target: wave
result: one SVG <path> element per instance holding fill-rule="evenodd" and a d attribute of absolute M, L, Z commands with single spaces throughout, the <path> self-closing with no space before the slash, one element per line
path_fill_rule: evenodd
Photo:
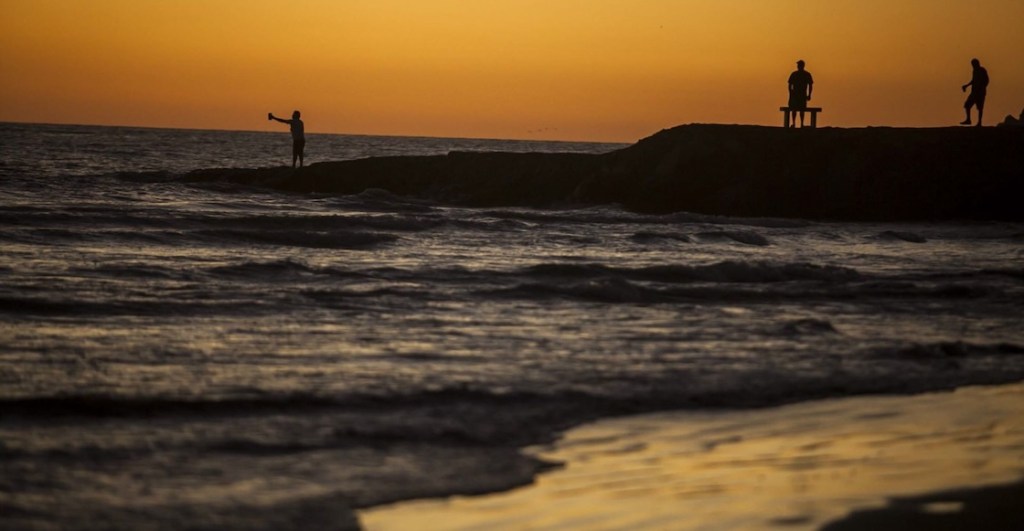
<path fill-rule="evenodd" d="M 486 386 L 455 383 L 436 389 L 421 389 L 357 391 L 334 394 L 265 391 L 260 389 L 238 390 L 241 395 L 220 397 L 126 396 L 107 394 L 58 394 L 43 396 L 0 398 L 0 417 L 33 420 L 56 417 L 125 417 L 300 414 L 369 412 L 375 417 L 385 408 L 452 417 L 451 412 L 480 408 L 490 416 L 514 408 L 570 408 L 602 415 L 614 410 L 646 410 L 662 408 L 725 407 L 763 406 L 795 401 L 867 393 L 902 393 L 955 387 L 977 383 L 999 383 L 1019 380 L 1024 362 L 1024 345 L 1007 343 L 935 342 L 872 347 L 843 355 L 847 361 L 867 363 L 871 367 L 857 368 L 862 363 L 853 363 L 843 372 L 823 374 L 794 372 L 786 368 L 772 369 L 770 364 L 739 370 L 730 366 L 702 368 L 699 373 L 673 371 L 615 375 L 617 385 L 603 385 L 600 380 L 584 378 L 553 386 L 544 381 L 521 381 L 519 390 L 503 385 Z M 782 327 L 800 334 L 837 334 L 829 322 L 803 318 L 785 323 Z M 941 371 L 906 371 L 906 361 L 939 364 Z M 347 436 L 373 433 L 373 426 L 349 425 Z M 393 428 L 416 431 L 415 423 L 402 421 Z M 416 363 L 424 360 L 397 360 Z M 702 377 L 714 373 L 716 378 Z"/>
<path fill-rule="evenodd" d="M 621 209 L 617 204 L 607 206 L 594 206 L 583 208 L 577 206 L 558 209 L 491 209 L 485 210 L 489 216 L 500 219 L 506 219 L 533 223 L 554 224 L 558 223 L 571 224 L 662 224 L 668 221 L 667 216 L 637 214 Z"/>
<path fill-rule="evenodd" d="M 106 173 L 101 176 L 116 178 L 123 181 L 146 184 L 163 183 L 179 181 L 182 179 L 182 174 L 168 171 L 120 171 L 122 172 Z M 90 178 L 93 176 L 86 176 Z"/>
<path fill-rule="evenodd" d="M 37 230 L 62 230 L 77 234 L 81 234 L 87 231 L 109 229 L 113 227 L 130 226 L 134 228 L 172 228 L 181 220 L 150 217 L 143 212 L 130 209 L 110 207 L 102 210 L 96 209 L 90 210 L 84 209 L 73 211 L 33 209 L 21 212 L 0 214 L 0 224 L 15 227 L 35 228 Z"/>
<path fill-rule="evenodd" d="M 223 229 L 219 230 L 198 231 L 194 234 L 202 239 L 222 243 L 236 244 L 241 243 L 296 247 L 336 249 L 367 249 L 398 240 L 397 236 L 389 234 L 371 233 L 350 231 L 318 232 L 289 230 L 267 231 L 260 231 Z"/>
<path fill-rule="evenodd" d="M 789 263 L 729 260 L 705 265 L 662 265 L 631 268 L 610 266 L 594 263 L 543 263 L 507 271 L 457 269 L 432 271 L 441 277 L 472 281 L 486 281 L 499 277 L 571 287 L 573 282 L 586 282 L 594 280 L 619 280 L 637 283 L 684 284 L 701 284 L 705 287 L 716 285 L 725 290 L 736 289 L 728 285 L 753 285 L 790 284 L 779 288 L 799 293 L 801 289 L 830 290 L 845 297 L 861 294 L 868 296 L 925 296 L 978 297 L 991 296 L 1007 289 L 1007 283 L 1003 279 L 1023 279 L 1024 272 L 1013 269 L 1006 269 L 930 275 L 908 274 L 893 276 L 870 275 L 848 267 L 801 262 Z M 417 271 L 381 271 L 381 276 L 411 279 L 422 278 Z"/>
<path fill-rule="evenodd" d="M 990 356 L 994 357 L 1011 356 L 1024 356 L 1024 346 L 1009 343 L 987 344 L 977 344 L 966 342 L 959 341 L 918 344 L 894 350 L 892 349 L 876 352 L 874 357 L 885 358 L 894 358 L 929 361 L 954 358 L 967 358 L 975 356 Z"/>
<path fill-rule="evenodd" d="M 72 211 L 35 208 L 6 209 L 0 213 L 0 224 L 38 228 L 40 231 L 56 225 L 52 230 L 61 230 L 76 234 L 83 234 L 95 231 L 111 230 L 115 227 L 150 228 L 182 231 L 215 228 L 276 231 L 287 230 L 309 231 L 316 232 L 361 229 L 407 232 L 415 232 L 433 229 L 448 222 L 442 218 L 425 211 L 422 215 L 390 211 L 386 213 L 374 214 L 366 213 L 342 215 L 308 215 L 296 214 L 284 215 L 273 213 L 257 215 L 236 215 L 217 213 L 204 213 L 125 208 L 124 203 L 113 203 L 103 207 L 77 207 Z M 231 208 L 236 205 L 225 204 L 223 208 Z"/>
<path fill-rule="evenodd" d="M 326 268 L 314 267 L 292 259 L 270 261 L 249 261 L 230 265 L 214 267 L 204 271 L 210 275 L 223 278 L 254 278 L 258 279 L 296 277 L 307 275 L 321 275 L 333 277 L 342 277 L 357 276 L 353 273 L 347 272 L 334 268 Z"/>
<path fill-rule="evenodd" d="M 779 328 L 782 336 L 795 337 L 811 335 L 832 334 L 838 334 L 839 332 L 829 320 L 807 318 L 805 319 L 792 320 L 781 324 Z"/>
<path fill-rule="evenodd" d="M 175 245 L 189 240 L 189 233 L 185 231 L 159 229 L 155 230 L 138 227 L 134 229 L 100 229 L 81 227 L 77 228 L 37 228 L 8 231 L 0 231 L 0 241 L 24 244 L 48 246 L 54 246 L 62 244 L 105 244 L 134 245 Z"/>
<path fill-rule="evenodd" d="M 926 243 L 928 239 L 919 234 L 905 231 L 895 231 L 890 230 L 879 233 L 875 238 L 881 241 L 899 241 L 913 243 Z"/>
<path fill-rule="evenodd" d="M 768 239 L 762 235 L 752 231 L 729 230 L 731 231 L 712 231 L 699 233 L 695 236 L 700 240 L 707 241 L 731 241 L 756 246 L 767 246 L 771 244 Z"/>
<path fill-rule="evenodd" d="M 436 213 L 437 209 L 435 205 L 423 200 L 411 197 L 396 195 L 387 190 L 378 188 L 369 188 L 357 194 L 331 198 L 329 204 L 354 210 L 369 211 L 412 213 Z"/>
<path fill-rule="evenodd" d="M 980 274 L 998 276 L 1003 276 L 1013 278 L 1024 281 L 1024 268 L 1019 269 L 987 269 L 980 271 Z"/>
<path fill-rule="evenodd" d="M 360 229 L 407 232 L 414 232 L 432 229 L 446 223 L 443 219 L 431 216 L 399 215 L 380 214 L 376 215 L 359 214 L 359 215 L 284 215 L 228 216 L 224 217 L 208 216 L 181 219 L 183 225 L 189 227 L 213 227 L 254 231 L 288 231 L 327 232 Z"/>
<path fill-rule="evenodd" d="M 510 288 L 487 290 L 478 292 L 486 297 L 494 296 L 499 297 L 536 299 L 559 298 L 581 299 L 588 301 L 612 303 L 652 303 L 674 301 L 680 298 L 667 291 L 649 288 L 618 278 L 605 278 L 591 281 L 567 284 L 563 283 L 526 283 Z"/>
<path fill-rule="evenodd" d="M 633 234 L 630 239 L 637 243 L 646 244 L 671 242 L 688 243 L 694 242 L 690 237 L 683 234 L 671 232 L 641 231 Z"/>
<path fill-rule="evenodd" d="M 912 283 L 797 283 L 722 283 L 718 284 L 700 283 L 689 285 L 648 285 L 618 277 L 603 277 L 590 280 L 523 282 L 511 287 L 479 290 L 474 293 L 481 298 L 504 298 L 534 300 L 557 299 L 580 300 L 593 302 L 646 304 L 696 301 L 757 303 L 762 302 L 826 300 L 892 300 L 899 301 L 932 299 L 950 301 L 956 300 L 969 301 L 1000 299 L 1015 303 L 1018 295 L 1006 295 L 998 288 L 959 286 L 922 287 Z"/>
<path fill-rule="evenodd" d="M 160 280 L 195 280 L 195 274 L 191 271 L 178 268 L 166 267 L 150 264 L 134 264 L 99 264 L 91 268 L 79 267 L 68 268 L 68 273 L 77 275 L 90 276 L 94 275 L 118 278 L 130 278 Z"/>
<path fill-rule="evenodd" d="M 561 205 L 563 208 L 537 209 L 487 209 L 487 214 L 496 218 L 520 220 L 535 223 L 606 224 L 660 225 L 699 224 L 715 226 L 730 225 L 764 228 L 802 228 L 813 226 L 813 222 L 804 220 L 779 218 L 759 218 L 724 216 L 682 211 L 667 213 L 640 213 L 623 209 L 621 205 L 614 203 L 605 205 L 584 207 L 577 205 Z"/>
<path fill-rule="evenodd" d="M 191 268 L 176 268 L 151 259 L 79 265 L 61 271 L 61 275 L 101 282 L 134 278 L 150 282 L 228 282 L 219 300 L 192 300 L 188 292 L 174 291 L 180 295 L 171 301 L 159 297 L 159 287 L 116 295 L 106 286 L 97 292 L 95 283 L 83 284 L 81 289 L 39 296 L 35 278 L 20 278 L 21 270 L 8 268 L 6 273 L 19 280 L 0 293 L 0 312 L 7 314 L 63 315 L 172 315 L 194 313 L 205 315 L 249 315 L 272 310 L 263 304 L 253 304 L 251 293 L 238 291 L 237 281 L 252 282 L 283 289 L 278 297 L 263 302 L 283 307 L 316 305 L 332 308 L 361 308 L 377 299 L 402 299 L 416 304 L 429 300 L 460 299 L 578 300 L 611 303 L 650 303 L 700 301 L 851 300 L 923 300 L 1013 302 L 1024 292 L 1024 271 L 1012 268 L 933 274 L 916 273 L 892 274 L 863 273 L 853 268 L 802 262 L 784 263 L 732 260 L 700 265 L 681 264 L 628 267 L 591 263 L 546 262 L 510 269 L 476 268 L 460 266 L 378 267 L 340 262 L 314 265 L 296 258 L 269 260 L 242 260 Z M 206 241 L 237 244 L 241 242 L 296 246 L 328 245 L 333 249 L 364 249 L 395 240 L 395 236 L 369 233 L 318 235 L 311 241 L 296 240 L 303 233 L 285 232 L 271 235 L 213 231 L 202 236 Z"/>
<path fill-rule="evenodd" d="M 890 279 L 888 280 L 872 280 L 857 284 L 845 294 L 850 297 L 879 298 L 887 298 L 909 300 L 931 298 L 953 300 L 959 299 L 1012 298 L 1013 294 L 1006 292 L 1004 287 L 978 284 L 944 283 L 919 282 L 912 280 Z"/>
<path fill-rule="evenodd" d="M 530 277 L 549 277 L 592 278 L 602 276 L 620 277 L 631 280 L 641 280 L 671 283 L 710 282 L 725 283 L 771 283 L 797 281 L 847 282 L 862 279 L 861 274 L 854 269 L 836 266 L 801 263 L 776 264 L 767 262 L 724 261 L 708 265 L 696 266 L 679 265 L 653 266 L 634 268 L 619 268 L 593 264 L 542 264 L 525 268 L 520 274 Z"/>
<path fill-rule="evenodd" d="M 390 287 L 379 287 L 370 289 L 350 289 L 346 290 L 336 289 L 306 290 L 301 291 L 300 295 L 322 307 L 338 310 L 358 310 L 378 299 L 386 301 L 390 299 L 403 299 L 407 301 L 414 301 L 417 306 L 430 301 L 448 300 L 446 298 L 426 289 Z"/>
<path fill-rule="evenodd" d="M 622 279 L 608 278 L 586 282 L 568 283 L 524 283 L 512 287 L 477 291 L 478 295 L 486 298 L 490 297 L 533 300 L 556 299 L 579 300 L 591 302 L 643 304 L 673 303 L 697 301 L 702 302 L 740 302 L 751 303 L 836 297 L 835 293 L 825 289 L 788 289 L 778 290 L 761 287 L 722 287 L 702 286 L 666 288 L 645 286 Z"/>
<path fill-rule="evenodd" d="M 533 229 L 536 225 L 532 223 L 521 220 L 511 219 L 497 219 L 491 220 L 471 219 L 469 220 L 463 219 L 449 221 L 450 225 L 460 228 L 486 232 L 519 232 Z"/>
<path fill-rule="evenodd" d="M 865 280 L 859 272 L 851 268 L 805 263 L 783 263 L 728 261 L 699 266 L 677 265 L 639 267 L 635 268 L 607 266 L 595 263 L 543 263 L 510 270 L 478 269 L 457 266 L 412 268 L 382 267 L 352 270 L 333 267 L 316 267 L 291 259 L 265 262 L 255 261 L 210 268 L 207 273 L 220 277 L 254 277 L 325 276 L 339 278 L 364 278 L 385 281 L 467 283 L 492 283 L 505 280 L 548 281 L 563 284 L 567 281 L 584 281 L 603 279 L 670 284 L 712 283 L 723 284 L 768 284 L 794 282 L 848 283 Z"/>
<path fill-rule="evenodd" d="M 339 405 L 339 401 L 313 395 L 285 394 L 272 397 L 216 400 L 163 398 L 159 397 L 129 397 L 97 394 L 83 395 L 58 395 L 42 397 L 0 400 L 0 410 L 6 416 L 45 417 L 66 416 L 134 416 L 192 414 L 241 413 L 247 411 L 265 413 L 333 407 Z"/>
<path fill-rule="evenodd" d="M 71 394 L 34 397 L 0 399 L 0 417 L 20 417 L 31 418 L 81 416 L 96 417 L 146 417 L 156 415 L 246 415 L 311 412 L 342 409 L 347 410 L 388 406 L 404 407 L 455 402 L 482 404 L 514 403 L 518 404 L 583 401 L 594 400 L 584 393 L 571 391 L 543 393 L 472 389 L 457 386 L 449 388 L 389 394 L 360 393 L 331 396 L 302 393 L 270 393 L 251 390 L 255 396 L 240 398 L 193 398 L 130 396 L 95 394 Z"/>
<path fill-rule="evenodd" d="M 400 240 L 399 236 L 387 233 L 350 230 L 316 231 L 300 230 L 252 230 L 240 228 L 189 230 L 94 230 L 42 228 L 2 234 L 0 240 L 16 243 L 41 244 L 52 245 L 56 242 L 80 243 L 84 242 L 180 246 L 185 243 L 197 243 L 221 245 L 268 245 L 286 247 L 362 250 L 371 249 Z"/>
<path fill-rule="evenodd" d="M 161 316 L 182 315 L 186 316 L 233 315 L 249 315 L 261 311 L 276 312 L 281 310 L 260 307 L 260 301 L 246 299 L 220 302 L 202 301 L 172 301 L 155 295 L 151 297 L 113 298 L 106 300 L 87 300 L 80 298 L 39 298 L 30 296 L 10 295 L 0 295 L 0 312 L 16 316 L 35 315 L 76 316 L 92 317 L 103 316 Z"/>

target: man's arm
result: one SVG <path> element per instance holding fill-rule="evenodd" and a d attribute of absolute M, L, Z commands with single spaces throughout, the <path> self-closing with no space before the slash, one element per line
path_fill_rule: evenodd
<path fill-rule="evenodd" d="M 807 95 L 807 100 L 811 100 L 811 98 L 813 90 L 813 81 L 812 81 L 808 84 Z"/>
<path fill-rule="evenodd" d="M 283 119 L 276 117 L 271 114 L 268 115 L 271 120 L 277 121 L 282 123 L 291 124 L 291 120 Z"/>

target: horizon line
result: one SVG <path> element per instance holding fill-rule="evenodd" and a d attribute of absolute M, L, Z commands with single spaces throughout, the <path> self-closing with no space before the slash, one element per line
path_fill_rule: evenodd
<path fill-rule="evenodd" d="M 687 122 L 663 127 L 633 141 L 618 141 L 543 139 L 421 135 L 381 134 L 337 132 L 314 132 L 307 135 L 392 138 L 435 139 L 440 140 L 471 140 L 517 142 L 582 144 L 632 145 L 643 139 L 671 129 L 688 126 L 756 127 L 761 128 L 787 129 L 783 126 L 756 124 L 701 122 Z M 211 132 L 272 134 L 289 135 L 287 130 L 273 131 L 250 129 L 232 129 L 193 127 L 178 127 L 143 125 L 105 124 L 97 124 L 66 122 L 34 122 L 11 120 L 0 120 L 0 124 L 52 126 L 97 127 L 133 129 Z M 853 127 L 827 126 L 806 129 L 839 129 L 843 130 L 872 129 L 977 129 L 977 125 L 916 126 L 866 125 Z M 983 129 L 1000 128 L 999 123 L 980 127 Z M 792 129 L 805 129 L 793 127 Z"/>
<path fill-rule="evenodd" d="M 616 142 L 610 141 L 518 138 L 479 137 L 461 136 L 444 136 L 405 134 L 382 134 L 331 132 L 308 132 L 307 135 L 325 135 L 363 137 L 416 138 L 427 139 L 456 140 L 518 141 L 525 142 L 611 144 L 615 145 L 636 143 L 634 142 Z M 224 132 L 234 132 L 280 134 L 289 135 L 288 130 L 273 131 L 250 129 L 234 129 L 191 127 L 181 127 L 146 125 L 107 124 L 93 123 L 59 122 L 35 122 L 0 119 L 0 124 L 87 127 L 101 127 L 135 129 Z"/>

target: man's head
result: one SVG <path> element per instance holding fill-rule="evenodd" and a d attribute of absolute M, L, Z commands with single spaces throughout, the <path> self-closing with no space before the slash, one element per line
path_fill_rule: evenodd
<path fill-rule="evenodd" d="M 805 64 L 806 63 L 802 60 L 798 60 L 796 63 L 798 70 L 804 70 Z"/>
<path fill-rule="evenodd" d="M 971 63 L 974 68 L 977 68 L 981 66 L 980 63 L 980 61 L 976 58 L 975 58 L 971 60 Z"/>
<path fill-rule="evenodd" d="M 301 115 L 300 111 L 296 110 L 295 110 L 292 115 L 292 119 L 299 119 Z"/>

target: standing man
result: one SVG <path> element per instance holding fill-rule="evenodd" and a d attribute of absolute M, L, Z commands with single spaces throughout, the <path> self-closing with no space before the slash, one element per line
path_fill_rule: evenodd
<path fill-rule="evenodd" d="M 977 126 L 981 127 L 983 114 L 984 105 L 987 93 L 987 87 L 989 83 L 989 77 L 986 69 L 982 67 L 979 60 L 975 58 L 971 62 L 973 70 L 972 78 L 970 82 L 962 86 L 962 91 L 966 93 L 967 87 L 972 87 L 971 92 L 964 104 L 966 115 L 965 121 L 961 122 L 961 125 L 971 125 L 971 107 L 976 105 L 978 112 L 978 119 Z"/>
<path fill-rule="evenodd" d="M 813 90 L 813 79 L 810 73 L 805 70 L 805 62 L 802 60 L 797 60 L 797 70 L 791 74 L 788 81 L 789 95 L 789 106 L 791 114 L 791 122 L 795 127 L 796 114 L 799 110 L 800 122 L 802 128 L 804 125 L 804 119 L 807 102 L 811 99 L 811 95 Z"/>
<path fill-rule="evenodd" d="M 304 132 L 304 124 L 300 118 L 301 114 L 299 110 L 295 110 L 292 115 L 292 119 L 288 120 L 275 117 L 272 113 L 268 113 L 268 120 L 274 120 L 283 123 L 289 124 L 293 142 L 293 158 L 292 167 L 294 168 L 298 159 L 299 167 L 303 166 L 304 147 L 305 143 Z"/>

